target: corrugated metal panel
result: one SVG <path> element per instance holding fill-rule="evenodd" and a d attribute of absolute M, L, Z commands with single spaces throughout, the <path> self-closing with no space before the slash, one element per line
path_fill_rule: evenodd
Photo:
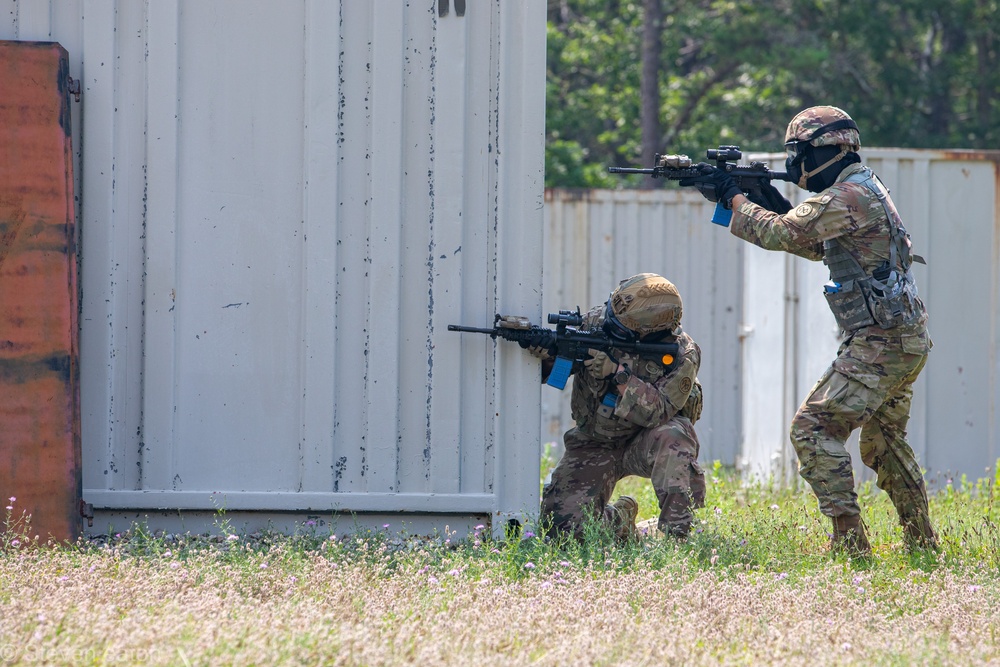
<path fill-rule="evenodd" d="M 1000 152 L 872 149 L 862 151 L 863 157 L 889 187 L 918 253 L 927 258 L 928 266 L 914 265 L 914 274 L 930 315 L 930 330 L 935 346 L 915 387 L 908 437 L 933 486 L 958 475 L 980 478 L 996 463 L 1000 438 L 997 416 L 1000 403 L 1000 199 Z M 836 326 L 821 294 L 821 286 L 829 277 L 824 265 L 748 247 L 745 270 L 744 322 L 753 331 L 744 346 L 744 438 L 742 464 L 756 475 L 795 479 L 796 468 L 786 432 L 793 412 L 837 352 Z M 849 442 L 859 479 L 872 479 L 872 474 L 859 463 L 856 432 Z M 756 361 L 782 358 L 782 370 L 772 363 Z M 777 290 L 761 289 L 765 284 L 782 286 Z M 779 161 L 779 155 L 757 157 Z"/>
<path fill-rule="evenodd" d="M 62 40 L 83 80 L 83 319 L 82 332 L 84 495 L 100 509 L 173 508 L 203 509 L 391 511 L 519 514 L 537 509 L 538 409 L 518 356 L 486 339 L 466 340 L 445 330 L 449 322 L 490 322 L 494 311 L 515 309 L 540 316 L 544 79 L 544 5 L 528 2 L 479 3 L 441 17 L 435 2 L 232 1 L 81 2 L 17 3 L 0 24 L 0 37 Z"/>
<path fill-rule="evenodd" d="M 545 264 L 543 282 L 543 305 L 546 313 L 580 306 L 582 310 L 604 302 L 620 280 L 640 272 L 660 273 L 678 285 L 684 303 L 683 328 L 701 345 L 703 358 L 699 377 L 705 392 L 704 415 L 697 425 L 703 463 L 717 459 L 730 466 L 737 461 L 740 438 L 740 365 L 739 330 L 742 294 L 741 281 L 744 244 L 734 242 L 722 228 L 709 222 L 714 209 L 696 191 L 673 188 L 662 190 L 582 191 L 550 190 L 546 192 Z M 561 434 L 572 425 L 569 403 L 570 386 L 562 392 L 546 387 L 543 392 L 542 439 L 561 446 Z"/>

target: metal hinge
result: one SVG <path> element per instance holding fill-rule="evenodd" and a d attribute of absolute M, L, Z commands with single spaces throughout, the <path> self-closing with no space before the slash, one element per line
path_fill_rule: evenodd
<path fill-rule="evenodd" d="M 88 522 L 88 527 L 93 527 L 94 512 L 94 508 L 92 504 L 85 501 L 86 500 L 80 499 L 80 513 L 81 517 L 86 518 Z"/>
<path fill-rule="evenodd" d="M 68 92 L 74 96 L 76 102 L 80 102 L 81 89 L 80 80 L 73 79 L 72 77 L 68 77 Z"/>
<path fill-rule="evenodd" d="M 443 17 L 449 14 L 449 0 L 438 0 L 438 9 L 439 17 Z M 462 17 L 465 15 L 466 7 L 466 0 L 455 0 L 455 12 L 458 17 Z"/>

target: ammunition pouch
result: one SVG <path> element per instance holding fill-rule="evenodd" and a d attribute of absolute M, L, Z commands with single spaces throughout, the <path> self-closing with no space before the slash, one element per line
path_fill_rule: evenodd
<path fill-rule="evenodd" d="M 912 280 L 899 280 L 892 289 L 875 287 L 879 282 L 871 279 L 844 280 L 837 292 L 826 291 L 824 295 L 839 327 L 848 333 L 872 325 L 887 329 L 916 321 L 924 312 L 923 306 L 918 299 L 916 287 Z"/>
<path fill-rule="evenodd" d="M 889 289 L 878 289 L 869 284 L 872 292 L 868 299 L 869 306 L 873 318 L 879 327 L 887 329 L 912 322 L 918 319 L 924 312 L 922 303 L 918 300 L 916 286 L 911 277 L 907 276 Z"/>
<path fill-rule="evenodd" d="M 861 280 L 848 280 L 841 283 L 837 291 L 825 291 L 824 295 L 839 327 L 847 333 L 864 327 L 874 325 L 875 321 L 871 314 Z"/>
<path fill-rule="evenodd" d="M 907 234 L 885 188 L 868 168 L 861 172 L 850 176 L 845 181 L 860 183 L 873 192 L 882 204 L 890 230 L 889 240 L 890 258 L 871 275 L 867 274 L 858 259 L 836 238 L 824 242 L 824 262 L 830 268 L 831 282 L 827 285 L 824 295 L 840 328 L 849 333 L 873 324 L 885 330 L 915 321 L 924 314 L 924 307 L 918 296 L 915 282 L 910 271 L 911 262 L 924 260 L 910 254 Z"/>

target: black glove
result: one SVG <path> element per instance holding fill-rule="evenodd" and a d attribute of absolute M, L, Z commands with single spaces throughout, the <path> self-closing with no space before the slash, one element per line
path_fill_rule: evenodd
<path fill-rule="evenodd" d="M 750 201 L 772 212 L 776 212 L 782 215 L 790 211 L 792 207 L 789 201 L 772 185 L 770 181 L 763 182 L 760 190 L 755 190 L 747 195 Z"/>
<path fill-rule="evenodd" d="M 529 350 L 532 354 L 540 358 L 545 359 L 556 356 L 555 343 L 555 332 L 542 328 L 531 332 L 525 339 L 518 340 L 518 344 L 521 348 Z"/>
<path fill-rule="evenodd" d="M 705 163 L 700 163 L 694 167 L 700 171 L 700 176 L 681 179 L 677 182 L 682 186 L 695 186 L 710 202 L 723 202 L 727 208 L 731 208 L 731 199 L 742 192 L 731 175 L 722 169 Z"/>

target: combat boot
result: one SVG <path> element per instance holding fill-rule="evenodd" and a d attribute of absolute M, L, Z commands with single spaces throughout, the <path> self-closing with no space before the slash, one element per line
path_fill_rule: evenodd
<path fill-rule="evenodd" d="M 928 516 L 922 512 L 912 515 L 900 515 L 900 523 L 903 529 L 904 543 L 908 552 L 912 553 L 921 550 L 937 551 L 939 547 L 936 536 Z"/>
<path fill-rule="evenodd" d="M 615 534 L 617 538 L 622 540 L 635 539 L 638 535 L 636 527 L 636 522 L 639 506 L 637 501 L 632 496 L 622 495 L 615 502 L 607 506 L 608 511 Z"/>
<path fill-rule="evenodd" d="M 860 515 L 846 515 L 838 517 L 833 517 L 833 531 L 830 548 L 832 553 L 844 553 L 853 558 L 863 558 L 871 556 L 871 548 Z"/>

